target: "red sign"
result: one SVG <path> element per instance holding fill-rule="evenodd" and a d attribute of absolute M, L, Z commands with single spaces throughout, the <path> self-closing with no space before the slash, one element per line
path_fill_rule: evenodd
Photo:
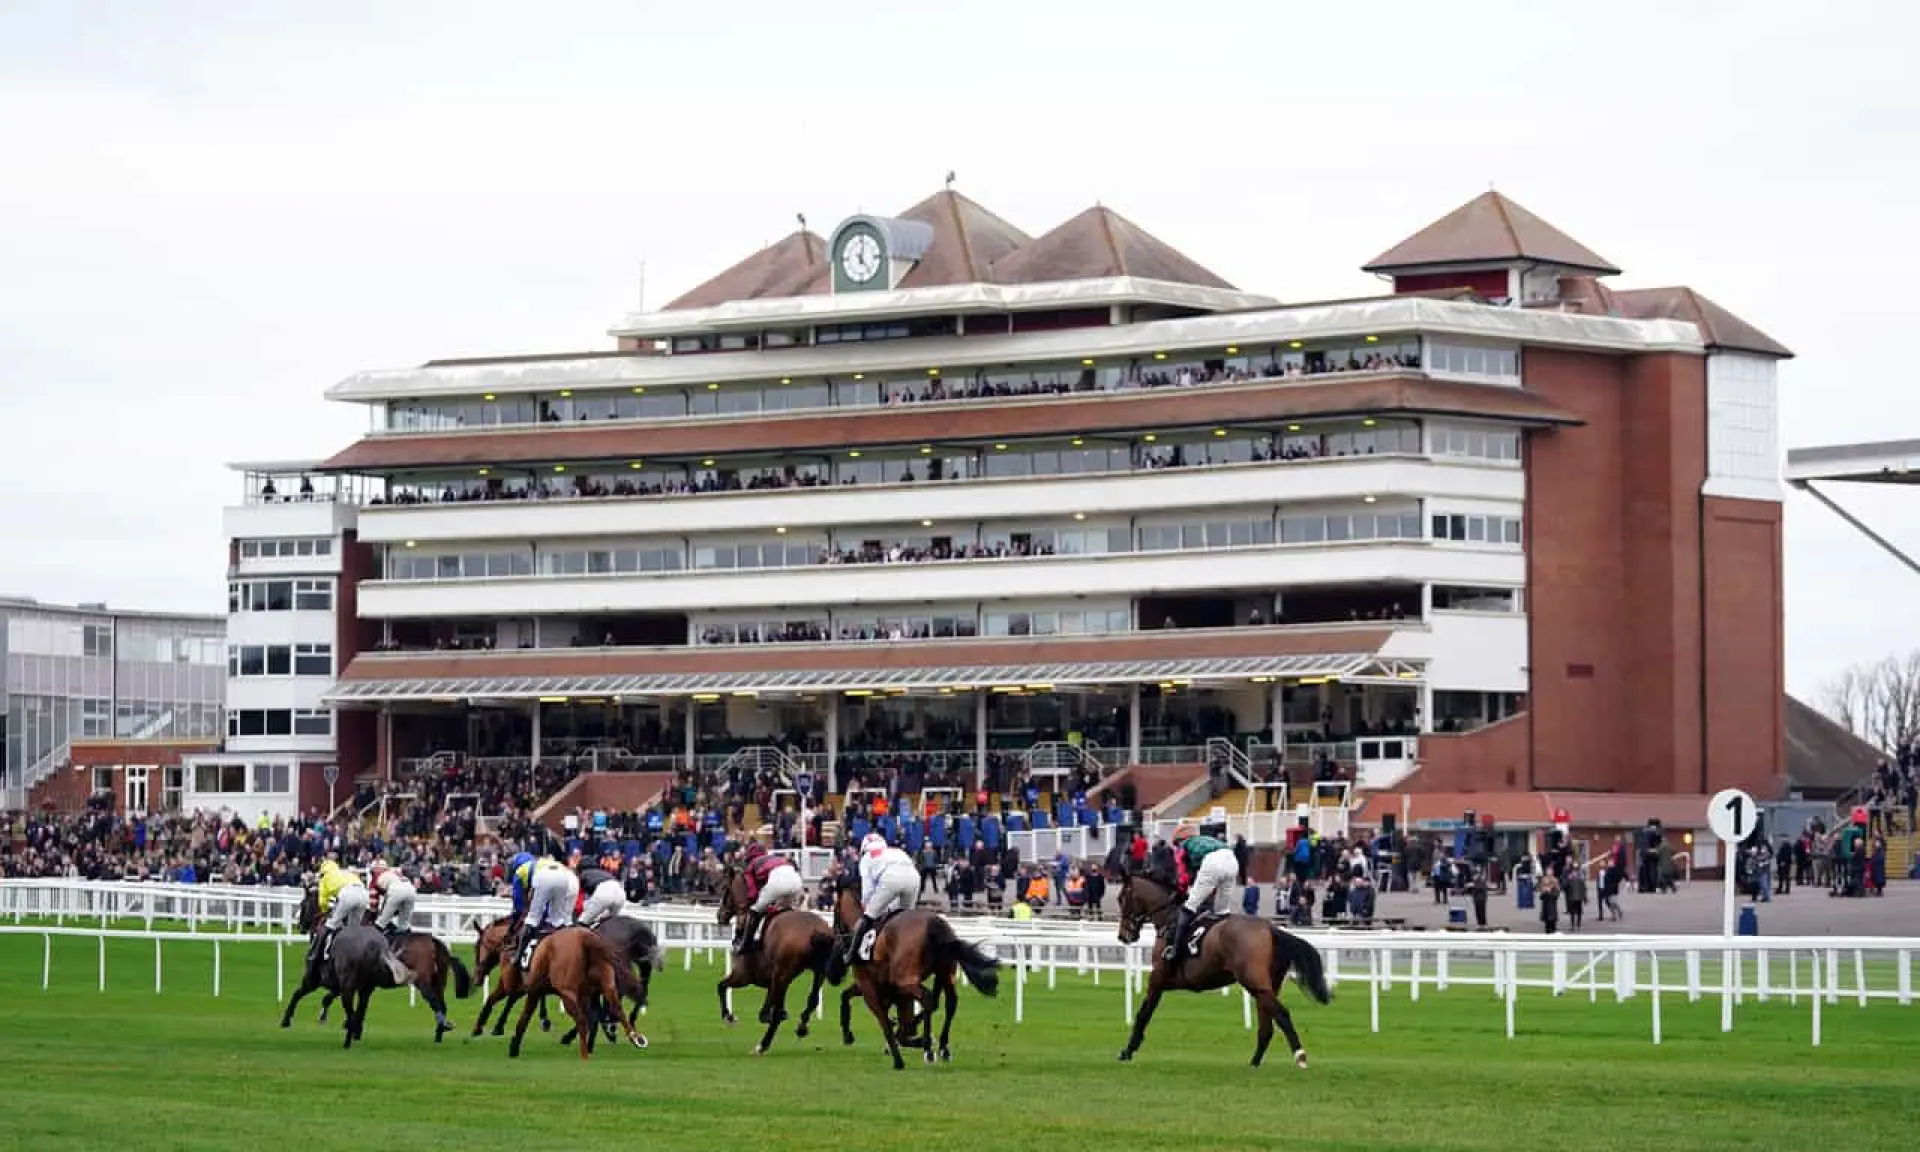
<path fill-rule="evenodd" d="M 1570 816 L 1567 810 L 1563 808 L 1555 808 L 1552 813 L 1552 822 L 1556 825 L 1566 825 L 1570 824 Z"/>

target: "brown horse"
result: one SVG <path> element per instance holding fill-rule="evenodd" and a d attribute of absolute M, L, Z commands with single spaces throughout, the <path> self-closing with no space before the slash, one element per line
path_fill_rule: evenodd
<path fill-rule="evenodd" d="M 716 985 L 723 1021 L 731 1026 L 738 1021 L 727 1005 L 728 989 L 758 986 L 768 990 L 758 1019 L 768 1027 L 751 1054 L 760 1055 L 770 1048 L 780 1024 L 787 1018 L 786 992 L 802 972 L 811 972 L 812 980 L 795 1032 L 802 1039 L 809 1033 L 809 1018 L 819 1012 L 821 981 L 834 948 L 834 932 L 822 917 L 802 909 L 790 909 L 771 916 L 761 924 L 759 941 L 750 943 L 750 950 L 734 955 L 728 975 Z M 751 908 L 744 869 L 730 869 L 722 890 L 718 921 L 723 927 Z"/>
<path fill-rule="evenodd" d="M 391 938 L 390 947 L 394 954 L 414 975 L 412 984 L 434 1013 L 436 1025 L 435 1042 L 439 1043 L 454 1026 L 447 1017 L 446 986 L 451 975 L 456 997 L 464 1000 L 472 994 L 472 977 L 465 965 L 442 941 L 428 933 L 405 932 Z M 329 989 L 322 1002 L 318 1020 L 325 1024 L 331 1007 L 340 995 Z"/>
<path fill-rule="evenodd" d="M 854 1043 L 850 1025 L 852 996 L 861 994 L 880 1027 L 895 1069 L 904 1069 L 901 1045 L 924 1048 L 924 1060 L 930 1064 L 937 1059 L 932 1040 L 932 1016 L 938 999 L 944 1001 L 945 1014 L 939 1039 L 938 1059 L 951 1060 L 949 1038 L 957 1005 L 956 970 L 964 971 L 970 983 L 985 997 L 997 995 L 999 961 L 972 944 L 958 939 L 949 923 L 936 913 L 908 908 L 888 916 L 866 939 L 845 941 L 855 960 L 855 983 L 842 994 L 841 1019 L 843 1044 Z M 851 934 L 862 914 L 857 876 L 840 877 L 835 905 L 836 931 L 843 937 Z M 912 1036 L 916 1008 L 923 1035 Z M 898 1028 L 889 1021 L 889 1009 L 898 1011 Z"/>
<path fill-rule="evenodd" d="M 503 1036 L 511 1010 L 523 994 L 523 972 L 504 954 L 519 922 L 508 915 L 485 925 L 477 918 L 471 922 L 477 933 L 475 979 L 484 980 L 497 965 L 501 968 L 501 981 L 487 995 L 470 1036 L 479 1038 L 496 1005 L 502 1009 L 493 1029 L 493 1036 Z M 598 925 L 594 931 L 626 958 L 637 978 L 637 994 L 633 995 L 630 1016 L 636 1017 L 646 1009 L 652 975 L 664 967 L 664 955 L 653 932 L 644 924 L 624 916 L 614 916 Z M 609 1040 L 617 1039 L 613 1017 L 600 1008 L 600 1018 Z M 550 1031 L 552 1024 L 543 998 L 537 1006 L 543 1031 Z M 573 1042 L 576 1034 L 570 1029 L 559 1040 L 563 1045 Z"/>
<path fill-rule="evenodd" d="M 1284 1033 L 1299 1068 L 1307 1068 L 1307 1055 L 1278 992 L 1290 971 L 1310 996 L 1324 1004 L 1332 998 L 1325 980 L 1323 958 L 1313 945 L 1255 916 L 1235 914 L 1203 920 L 1194 926 L 1183 954 L 1170 963 L 1157 946 L 1144 999 L 1134 1019 L 1129 1040 L 1118 1059 L 1129 1062 L 1144 1041 L 1144 1035 L 1164 991 L 1207 992 L 1238 983 L 1254 999 L 1258 1010 L 1259 1030 L 1251 1065 L 1260 1066 L 1269 1045 L 1276 1022 Z M 1170 939 L 1182 902 L 1175 884 L 1147 872 L 1129 872 L 1121 875 L 1119 940 L 1130 945 L 1138 941 L 1143 923 L 1153 923 L 1160 942 Z"/>
<path fill-rule="evenodd" d="M 558 929 L 539 942 L 525 976 L 523 990 L 526 998 L 509 1049 L 510 1057 L 518 1057 L 527 1029 L 541 1000 L 549 993 L 558 997 L 573 1022 L 582 1061 L 589 1059 L 598 1033 L 593 1017 L 596 1000 L 610 1012 L 634 1048 L 647 1048 L 646 1038 L 635 1031 L 623 1005 L 623 997 L 640 995 L 639 985 L 626 958 L 614 946 L 588 928 L 570 927 Z"/>

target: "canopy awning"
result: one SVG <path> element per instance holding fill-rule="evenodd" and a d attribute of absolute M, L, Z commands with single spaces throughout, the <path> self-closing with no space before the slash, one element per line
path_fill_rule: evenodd
<path fill-rule="evenodd" d="M 948 666 L 884 669 L 796 670 L 721 673 L 668 673 L 629 675 L 375 679 L 338 681 L 324 696 L 324 703 L 341 706 L 417 701 L 447 701 L 480 699 L 525 700 L 565 697 L 681 697 L 707 694 L 917 690 L 1020 687 L 1057 688 L 1085 685 L 1316 678 L 1361 682 L 1417 683 L 1425 676 L 1422 661 L 1350 653 L 1340 654 L 984 666 Z"/>

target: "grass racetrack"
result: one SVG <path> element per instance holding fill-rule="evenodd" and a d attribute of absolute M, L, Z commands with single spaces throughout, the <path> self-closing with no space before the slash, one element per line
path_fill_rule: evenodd
<path fill-rule="evenodd" d="M 1810 1048 L 1807 1001 L 1743 1004 L 1732 1036 L 1720 1034 L 1718 1000 L 1664 996 L 1665 1043 L 1650 1044 L 1649 1000 L 1520 991 L 1516 1040 L 1505 1039 L 1502 1006 L 1488 988 L 1383 992 L 1381 1033 L 1370 1033 L 1367 988 L 1350 980 L 1322 1007 L 1289 984 L 1286 994 L 1313 1065 L 1295 1070 L 1278 1035 L 1262 1069 L 1247 1068 L 1254 1035 L 1242 1027 L 1239 995 L 1169 995 L 1135 1064 L 1115 1062 L 1125 1038 L 1119 975 L 1030 977 L 1024 1024 L 1014 1025 L 1010 970 L 996 1001 L 962 988 L 951 1064 L 890 1070 L 869 1014 L 856 1004 L 856 1046 L 844 1049 L 833 1021 L 797 1042 L 788 1023 L 768 1056 L 751 1057 L 760 992 L 737 993 L 738 1028 L 719 1023 L 712 966 L 675 957 L 656 978 L 645 1053 L 603 1043 L 588 1065 L 534 1025 L 523 1057 L 510 1062 L 503 1039 L 466 1040 L 480 999 L 452 1002 L 457 1032 L 435 1047 L 430 1013 L 399 991 L 376 993 L 363 1045 L 343 1052 L 338 1022 L 317 1026 L 318 994 L 304 1002 L 292 1030 L 279 1029 L 272 945 L 224 945 L 222 995 L 212 996 L 212 945 L 196 942 L 164 945 L 164 991 L 155 994 L 152 942 L 108 941 L 108 990 L 98 991 L 98 944 L 85 938 L 54 938 L 51 988 L 41 990 L 42 936 L 0 934 L 0 1146 L 25 1149 L 527 1149 L 546 1148 L 741 1149 L 1136 1150 L 1151 1148 L 1474 1149 L 1521 1146 L 1586 1149 L 1894 1147 L 1920 1118 L 1912 1061 L 1920 1014 L 1887 1002 L 1828 1006 L 1823 1047 Z M 297 977 L 299 950 L 286 949 L 289 991 Z"/>

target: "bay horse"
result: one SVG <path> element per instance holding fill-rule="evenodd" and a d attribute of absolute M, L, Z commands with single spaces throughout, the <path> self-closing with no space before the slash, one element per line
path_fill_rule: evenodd
<path fill-rule="evenodd" d="M 298 987 L 284 1009 L 280 1027 L 290 1027 L 296 1006 L 308 993 L 323 987 L 338 995 L 346 1005 L 344 1048 L 349 1048 L 363 1036 L 366 1013 L 372 992 L 377 989 L 402 987 L 414 980 L 414 974 L 391 953 L 384 935 L 368 925 L 344 926 L 335 936 L 326 954 L 317 965 L 308 967 Z M 317 889 L 309 888 L 299 909 L 299 927 L 307 933 L 315 931 L 319 917 Z"/>
<path fill-rule="evenodd" d="M 1307 1055 L 1279 992 L 1289 972 L 1312 998 L 1324 1004 L 1331 1001 L 1321 954 L 1309 943 L 1256 916 L 1237 914 L 1205 918 L 1194 925 L 1182 954 L 1169 963 L 1164 954 L 1163 943 L 1171 939 L 1182 901 L 1175 883 L 1151 872 L 1129 870 L 1121 874 L 1119 940 L 1130 945 L 1138 941 L 1144 923 L 1153 923 L 1158 941 L 1145 995 L 1119 1060 L 1130 1061 L 1141 1046 L 1150 1021 L 1165 991 L 1211 992 L 1237 983 L 1252 997 L 1258 1010 L 1258 1036 L 1251 1063 L 1256 1068 L 1263 1062 L 1276 1022 L 1284 1033 L 1298 1068 L 1307 1068 Z"/>
<path fill-rule="evenodd" d="M 497 965 L 501 970 L 500 982 L 489 991 L 470 1035 L 479 1038 L 496 1004 L 502 1008 L 493 1030 L 493 1036 L 503 1036 L 512 1007 L 524 995 L 524 973 L 506 952 L 517 922 L 516 917 L 504 916 L 484 925 L 477 919 L 472 922 L 477 934 L 474 979 L 485 979 Z M 652 974 L 664 968 L 664 955 L 652 930 L 638 920 L 614 915 L 596 927 L 595 932 L 617 950 L 637 977 L 633 983 L 625 986 L 632 990 L 632 1015 L 637 1016 L 647 1008 Z M 552 1027 L 543 997 L 537 1005 L 543 1031 Z M 604 1016 L 610 1039 L 615 1039 L 612 1016 Z M 576 1037 L 571 1029 L 561 1037 L 561 1044 L 571 1043 Z"/>
<path fill-rule="evenodd" d="M 558 997 L 573 1022 L 582 1061 L 589 1059 L 598 1033 L 592 1014 L 596 1001 L 608 1008 L 633 1047 L 644 1050 L 648 1045 L 645 1037 L 635 1031 L 622 1003 L 625 996 L 639 994 L 638 981 L 625 957 L 595 931 L 576 926 L 558 929 L 540 941 L 525 975 L 524 993 L 526 997 L 509 1049 L 510 1058 L 518 1058 L 527 1029 L 541 1000 L 549 993 Z"/>
<path fill-rule="evenodd" d="M 437 1044 L 455 1027 L 447 1017 L 446 988 L 450 976 L 456 998 L 467 999 L 472 993 L 472 976 L 463 962 L 449 950 L 446 944 L 431 934 L 407 931 L 390 938 L 390 947 L 395 956 L 413 973 L 412 983 L 434 1014 L 436 1026 L 434 1039 Z M 321 1005 L 319 1021 L 325 1024 L 331 1006 L 339 997 L 338 993 L 329 990 Z"/>
<path fill-rule="evenodd" d="M 999 961 L 974 945 L 959 939 L 944 916 L 911 907 L 889 915 L 863 940 L 844 940 L 855 961 L 855 983 L 841 995 L 842 1043 L 852 1044 L 851 1001 L 856 992 L 862 996 L 881 1029 L 895 1070 L 905 1069 L 900 1046 L 923 1047 L 925 1063 L 935 1062 L 931 1020 L 938 999 L 944 1002 L 944 1018 L 938 1044 L 938 1059 L 951 1061 L 949 1038 L 957 1005 L 956 970 L 964 971 L 970 983 L 985 997 L 997 996 Z M 842 940 L 851 935 L 863 912 L 857 876 L 845 875 L 838 879 L 835 906 L 836 933 Z M 917 1040 L 912 1034 L 916 1009 L 924 1032 Z M 898 1028 L 889 1022 L 889 1009 L 898 1009 Z"/>
<path fill-rule="evenodd" d="M 820 1011 L 820 985 L 834 949 L 834 933 L 826 921 L 815 913 L 793 907 L 769 916 L 761 925 L 758 946 L 734 955 L 727 976 L 716 984 L 723 1021 L 730 1026 L 738 1021 L 727 1005 L 728 989 L 758 986 L 768 991 L 758 1019 L 768 1027 L 758 1044 L 751 1050 L 753 1055 L 763 1054 L 771 1045 L 782 1021 L 787 1020 L 786 997 L 790 987 L 802 972 L 810 972 L 813 978 L 796 1027 L 796 1036 L 804 1038 L 809 1034 L 809 1018 Z M 724 927 L 751 908 L 744 869 L 734 868 L 728 871 L 721 896 L 717 922 Z"/>

